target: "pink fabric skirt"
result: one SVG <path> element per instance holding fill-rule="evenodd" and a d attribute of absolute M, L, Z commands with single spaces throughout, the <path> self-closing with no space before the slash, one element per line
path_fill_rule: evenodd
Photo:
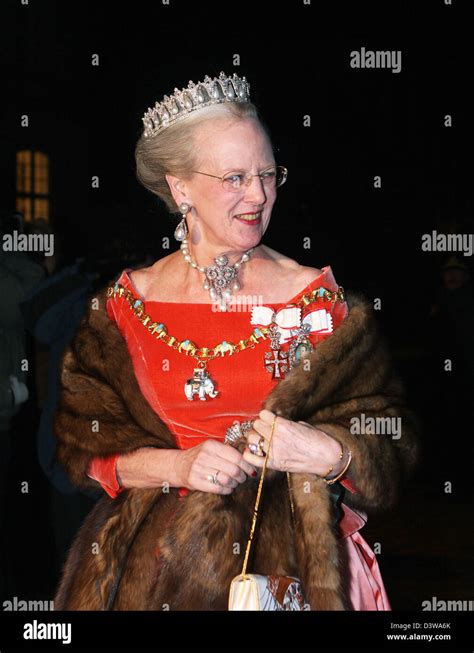
<path fill-rule="evenodd" d="M 353 509 L 342 503 L 343 516 L 339 522 L 340 538 L 341 575 L 348 604 L 348 609 L 358 611 L 381 610 L 389 611 L 392 609 L 388 598 L 375 554 L 358 531 L 366 524 L 367 519 L 366 514 Z"/>

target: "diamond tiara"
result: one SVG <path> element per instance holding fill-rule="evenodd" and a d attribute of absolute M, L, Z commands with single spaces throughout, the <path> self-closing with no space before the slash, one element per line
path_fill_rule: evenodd
<path fill-rule="evenodd" d="M 156 102 L 154 108 L 149 108 L 142 119 L 144 126 L 144 137 L 149 138 L 154 136 L 179 120 L 184 118 L 199 109 L 224 102 L 250 102 L 250 87 L 245 76 L 241 77 L 234 73 L 233 77 L 228 77 L 222 71 L 219 76 L 212 79 L 206 75 L 203 81 L 196 84 L 189 80 L 188 87 L 180 90 L 175 88 L 172 97 L 165 95 L 162 102 Z"/>

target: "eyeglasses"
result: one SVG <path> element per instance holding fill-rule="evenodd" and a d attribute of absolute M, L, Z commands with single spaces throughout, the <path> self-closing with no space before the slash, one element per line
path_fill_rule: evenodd
<path fill-rule="evenodd" d="M 268 168 L 256 175 L 249 173 L 245 173 L 230 172 L 222 176 L 218 176 L 198 171 L 192 171 L 192 172 L 215 178 L 220 180 L 224 189 L 233 192 L 241 191 L 245 187 L 249 187 L 253 177 L 259 177 L 266 188 L 275 188 L 283 185 L 286 181 L 288 173 L 287 167 L 279 166 L 273 166 Z"/>

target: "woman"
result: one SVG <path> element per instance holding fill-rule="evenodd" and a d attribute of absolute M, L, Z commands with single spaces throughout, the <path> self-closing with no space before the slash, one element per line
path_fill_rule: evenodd
<path fill-rule="evenodd" d="M 263 501 L 251 561 L 253 573 L 296 576 L 300 578 L 308 610 L 391 609 L 374 554 L 358 531 L 365 524 L 366 512 L 393 506 L 403 477 L 416 462 L 415 419 L 405 405 L 404 394 L 367 300 L 338 286 L 330 268 L 304 267 L 260 242 L 269 224 L 278 188 L 286 181 L 287 170 L 277 165 L 268 133 L 257 116 L 245 78 L 221 75 L 176 92 L 144 114 L 144 131 L 136 147 L 137 179 L 183 217 L 174 233 L 182 248 L 142 270 L 125 269 L 115 283 L 95 297 L 63 362 L 61 399 L 55 422 L 59 459 L 76 485 L 103 487 L 106 493 L 85 521 L 70 551 L 55 601 L 56 609 L 227 610 L 230 581 L 240 573 L 261 469 L 267 459 Z M 354 430 L 354 424 L 375 418 L 402 418 L 403 432 L 399 438 Z"/>

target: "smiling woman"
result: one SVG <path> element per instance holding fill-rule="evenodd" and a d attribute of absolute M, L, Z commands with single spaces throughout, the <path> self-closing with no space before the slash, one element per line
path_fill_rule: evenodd
<path fill-rule="evenodd" d="M 250 102 L 248 85 L 236 78 L 234 83 L 241 84 L 240 92 L 245 101 L 210 102 L 186 115 L 186 120 L 170 117 L 166 127 L 162 120 L 162 112 L 171 107 L 162 105 L 153 113 L 151 109 L 146 115 L 147 127 L 136 145 L 137 177 L 142 184 L 161 199 L 172 213 L 181 212 L 181 221 L 176 232 L 177 239 L 182 241 L 181 250 L 161 259 L 159 265 L 134 272 L 134 283 L 149 297 L 164 299 L 171 293 L 177 301 L 220 301 L 224 311 L 232 302 L 232 292 L 245 287 L 247 292 L 261 296 L 277 281 L 281 294 L 289 293 L 299 284 L 303 268 L 295 262 L 290 269 L 288 258 L 261 245 L 261 240 L 269 224 L 277 189 L 285 183 L 288 173 L 286 168 L 276 163 L 268 130 L 258 115 L 256 107 Z M 190 98 L 183 95 L 175 99 L 179 107 Z M 225 265 L 234 258 L 234 265 Z M 183 266 L 183 258 L 190 266 Z"/>
<path fill-rule="evenodd" d="M 181 120 L 176 122 L 160 132 L 160 138 L 149 138 L 143 133 L 137 143 L 135 151 L 136 165 L 136 175 L 142 185 L 156 195 L 163 201 L 170 212 L 174 214 L 179 212 L 178 206 L 175 201 L 166 178 L 167 174 L 188 178 L 192 177 L 193 171 L 199 169 L 203 158 L 203 142 L 198 140 L 198 133 L 201 127 L 210 126 L 212 130 L 219 126 L 224 129 L 233 122 L 249 119 L 258 120 L 260 126 L 270 140 L 268 130 L 259 118 L 257 110 L 254 104 L 249 101 L 209 105 L 187 116 L 186 120 Z M 230 167 L 238 167 L 238 162 L 232 161 Z M 273 164 L 273 154 L 268 164 Z"/>
<path fill-rule="evenodd" d="M 206 262 L 215 258 L 217 249 L 224 250 L 228 258 L 239 256 L 244 251 L 258 246 L 268 226 L 276 196 L 276 172 L 272 179 L 262 178 L 262 172 L 274 164 L 271 142 L 256 118 L 230 119 L 224 115 L 202 124 L 195 134 L 196 150 L 201 153 L 199 165 L 192 170 L 206 171 L 206 175 L 193 173 L 191 177 L 170 174 L 165 175 L 177 205 L 184 203 L 191 208 L 186 217 L 196 259 Z M 251 184 L 239 183 L 235 171 L 240 169 L 248 171 Z M 242 222 L 241 215 L 250 213 L 261 214 L 261 218 L 248 222 Z M 232 171 L 229 184 L 223 184 L 222 179 L 227 179 L 228 170 Z"/>
<path fill-rule="evenodd" d="M 247 80 L 222 74 L 167 96 L 144 115 L 144 131 L 136 146 L 137 178 L 181 218 L 174 234 L 182 247 L 141 270 L 126 269 L 99 294 L 63 358 L 61 401 L 55 417 L 58 456 L 74 483 L 86 487 L 102 487 L 107 494 L 87 518 L 69 554 L 55 602 L 57 609 L 104 610 L 223 610 L 237 606 L 229 601 L 229 587 L 247 561 L 246 549 L 263 461 L 266 469 L 262 526 L 254 550 L 255 587 L 271 610 L 390 610 L 390 606 L 374 553 L 359 533 L 369 511 L 394 504 L 403 474 L 412 468 L 417 451 L 413 416 L 406 407 L 403 390 L 378 331 L 370 302 L 338 285 L 330 267 L 308 268 L 262 243 L 280 187 L 286 180 L 287 170 L 275 160 L 269 135 L 250 100 Z M 396 440 L 373 433 L 353 434 L 352 420 L 362 415 L 403 420 L 403 436 Z M 262 299 L 248 304 L 246 312 L 229 310 L 242 296 Z"/>
<path fill-rule="evenodd" d="M 184 253 L 189 264 L 199 260 L 201 269 L 218 255 L 239 259 L 258 246 L 269 224 L 277 187 L 285 181 L 287 172 L 285 168 L 276 165 L 269 135 L 258 117 L 255 107 L 249 102 L 231 102 L 205 107 L 185 121 L 177 121 L 156 138 L 155 142 L 165 139 L 154 148 L 143 135 L 136 148 L 137 175 L 144 185 L 158 195 L 173 212 L 178 208 L 185 216 L 184 235 L 190 235 L 194 258 L 192 262 L 189 246 Z M 192 273 L 177 284 L 181 288 L 188 285 L 199 294 L 199 276 Z M 268 272 L 275 273 L 274 265 L 261 266 Z M 211 300 L 215 299 L 211 291 Z"/>

